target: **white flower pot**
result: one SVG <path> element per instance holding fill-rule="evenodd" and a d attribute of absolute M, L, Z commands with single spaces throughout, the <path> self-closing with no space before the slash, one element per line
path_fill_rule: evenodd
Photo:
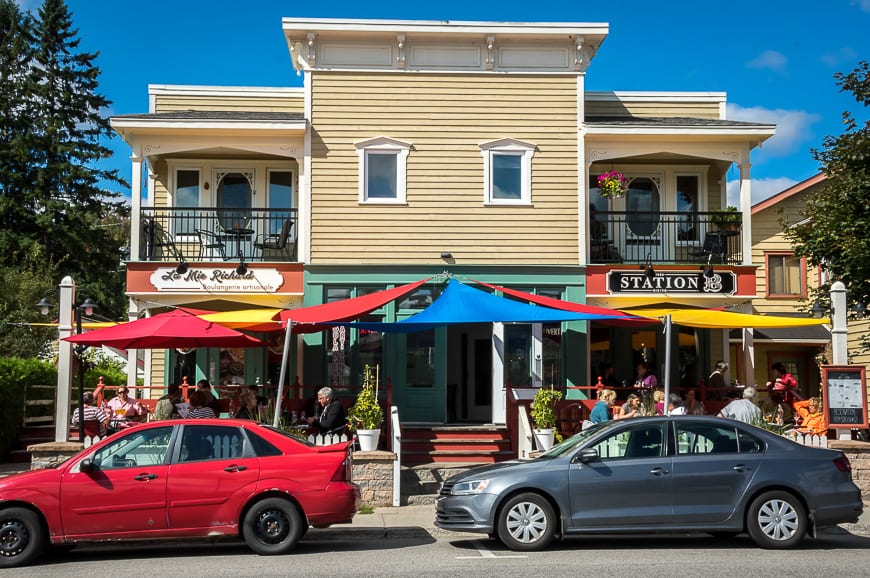
<path fill-rule="evenodd" d="M 547 429 L 535 429 L 533 430 L 536 446 L 540 451 L 545 451 L 553 447 L 554 443 L 554 428 L 549 428 Z"/>
<path fill-rule="evenodd" d="M 377 448 L 380 435 L 380 429 L 366 430 L 358 429 L 356 432 L 361 451 L 375 451 Z"/>

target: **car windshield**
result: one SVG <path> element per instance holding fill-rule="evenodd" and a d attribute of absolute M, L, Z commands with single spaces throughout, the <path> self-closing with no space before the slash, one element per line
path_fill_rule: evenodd
<path fill-rule="evenodd" d="M 606 422 L 601 424 L 597 424 L 581 431 L 573 436 L 555 445 L 550 449 L 539 455 L 537 459 L 551 459 L 569 453 L 592 436 L 603 430 L 611 422 Z"/>

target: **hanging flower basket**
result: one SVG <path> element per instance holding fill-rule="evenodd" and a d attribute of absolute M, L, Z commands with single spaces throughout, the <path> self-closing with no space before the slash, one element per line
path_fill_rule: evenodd
<path fill-rule="evenodd" d="M 616 198 L 624 196 L 627 192 L 629 188 L 629 179 L 619 172 L 612 170 L 598 176 L 597 181 L 601 196 L 608 198 Z"/>

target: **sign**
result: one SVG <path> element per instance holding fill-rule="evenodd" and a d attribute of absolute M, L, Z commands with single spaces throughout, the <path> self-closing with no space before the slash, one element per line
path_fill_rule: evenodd
<path fill-rule="evenodd" d="M 824 402 L 824 412 L 829 428 L 868 428 L 868 412 L 865 379 L 865 366 L 822 366 L 822 387 Z"/>
<path fill-rule="evenodd" d="M 249 268 L 245 275 L 239 275 L 234 268 L 216 267 L 195 267 L 191 266 L 185 274 L 178 274 L 174 268 L 158 268 L 151 275 L 150 281 L 158 292 L 227 293 L 275 293 L 284 283 L 284 277 L 277 269 L 263 268 Z"/>
<path fill-rule="evenodd" d="M 695 272 L 684 271 L 656 272 L 654 276 L 648 277 L 644 270 L 636 270 L 628 271 L 612 270 L 607 273 L 607 289 L 609 294 L 688 294 L 732 295 L 737 291 L 736 275 L 730 271 L 714 272 L 712 276 L 704 276 L 701 271 Z"/>

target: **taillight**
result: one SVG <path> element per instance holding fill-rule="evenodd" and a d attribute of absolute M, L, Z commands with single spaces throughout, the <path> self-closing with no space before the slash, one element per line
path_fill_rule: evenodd
<path fill-rule="evenodd" d="M 848 458 L 844 455 L 834 459 L 833 461 L 838 470 L 845 473 L 852 472 L 851 464 Z"/>
<path fill-rule="evenodd" d="M 338 481 L 336 482 L 344 481 L 348 482 L 352 481 L 352 445 L 349 444 L 343 461 L 340 467 L 338 468 L 333 476 L 331 481 Z"/>

